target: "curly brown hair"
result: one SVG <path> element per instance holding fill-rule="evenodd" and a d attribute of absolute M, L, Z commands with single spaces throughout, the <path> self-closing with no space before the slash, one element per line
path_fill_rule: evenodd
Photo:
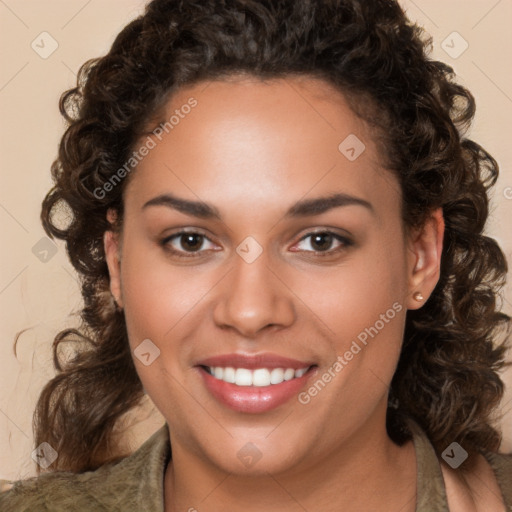
<path fill-rule="evenodd" d="M 117 430 L 123 415 L 138 405 L 145 394 L 131 358 L 123 312 L 117 309 L 109 290 L 109 276 L 103 245 L 103 233 L 110 228 L 106 210 L 113 209 L 122 223 L 123 193 L 128 177 L 107 193 L 97 194 L 127 160 L 151 119 L 157 118 L 173 91 L 182 86 L 243 73 L 262 79 L 299 75 L 320 78 L 339 89 L 348 98 L 354 111 L 373 127 L 388 169 L 396 175 L 403 191 L 403 226 L 421 226 L 432 210 L 443 207 L 445 231 L 440 280 L 423 308 L 408 312 L 402 352 L 390 387 L 387 429 L 391 438 L 400 443 L 407 435 L 405 418 L 413 418 L 425 431 L 439 454 L 455 440 L 469 452 L 498 449 L 500 441 L 495 414 L 504 390 L 498 372 L 504 365 L 505 344 L 509 337 L 510 318 L 501 311 L 497 300 L 507 272 L 506 259 L 495 241 L 482 233 L 488 214 L 488 190 L 498 178 L 498 164 L 480 145 L 464 137 L 476 109 L 472 94 L 454 81 L 453 69 L 428 57 L 432 42 L 420 28 L 409 21 L 397 2 L 390 0 L 152 0 L 141 15 L 122 30 L 106 56 L 86 62 L 79 71 L 77 86 L 61 95 L 60 110 L 69 124 L 52 167 L 54 186 L 43 201 L 41 219 L 48 235 L 65 241 L 70 260 L 80 276 L 84 303 L 81 329 L 66 329 L 57 335 L 53 347 L 57 375 L 43 388 L 34 416 L 35 445 L 47 440 L 60 454 L 52 468 L 81 472 L 122 458 Z M 67 227 L 60 226 L 56 216 L 63 204 L 73 212 Z M 71 347 L 72 356 L 61 353 L 66 346 Z"/>

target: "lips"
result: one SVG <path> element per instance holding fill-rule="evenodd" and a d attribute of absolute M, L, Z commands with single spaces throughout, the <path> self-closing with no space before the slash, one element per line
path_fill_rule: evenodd
<path fill-rule="evenodd" d="M 211 357 L 200 361 L 197 365 L 209 367 L 228 367 L 252 369 L 265 368 L 269 369 L 280 368 L 291 368 L 295 370 L 312 366 L 315 363 L 311 361 L 302 361 L 285 357 L 270 353 L 250 355 L 238 354 L 228 354 Z"/>
<path fill-rule="evenodd" d="M 285 403 L 298 393 L 306 385 L 306 381 L 316 372 L 316 365 L 310 361 L 302 361 L 288 358 L 269 353 L 246 356 L 242 354 L 230 354 L 217 356 L 201 360 L 197 366 L 198 370 L 207 389 L 214 398 L 223 405 L 238 412 L 253 413 L 262 413 L 273 409 Z"/>

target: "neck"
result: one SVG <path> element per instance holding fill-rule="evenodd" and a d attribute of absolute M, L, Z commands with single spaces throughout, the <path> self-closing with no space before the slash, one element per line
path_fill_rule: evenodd
<path fill-rule="evenodd" d="M 375 419 L 368 423 L 330 452 L 328 456 L 317 460 L 310 459 L 284 473 L 252 476 L 230 474 L 188 452 L 178 443 L 172 445 L 173 459 L 169 463 L 165 477 L 165 512 L 204 510 L 211 512 L 224 512 L 228 503 L 231 510 L 279 512 L 301 510 L 329 512 L 339 511 L 354 512 L 363 510 L 396 511 L 407 512 L 415 510 L 416 484 L 416 460 L 412 440 L 401 447 L 394 444 L 387 435 L 384 420 L 376 427 Z"/>

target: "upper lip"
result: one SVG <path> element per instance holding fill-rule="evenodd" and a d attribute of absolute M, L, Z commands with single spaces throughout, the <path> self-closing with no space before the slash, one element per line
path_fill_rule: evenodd
<path fill-rule="evenodd" d="M 267 368 L 271 369 L 278 368 L 290 368 L 295 369 L 308 368 L 315 363 L 284 357 L 271 353 L 263 353 L 250 355 L 235 353 L 209 357 L 198 362 L 197 366 L 220 367 L 229 367 L 250 369 Z"/>

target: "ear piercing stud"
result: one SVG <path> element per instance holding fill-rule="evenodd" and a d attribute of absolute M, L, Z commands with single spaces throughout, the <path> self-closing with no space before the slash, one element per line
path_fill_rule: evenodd
<path fill-rule="evenodd" d="M 421 292 L 415 292 L 413 295 L 413 297 L 416 301 L 421 302 L 424 298 Z"/>

